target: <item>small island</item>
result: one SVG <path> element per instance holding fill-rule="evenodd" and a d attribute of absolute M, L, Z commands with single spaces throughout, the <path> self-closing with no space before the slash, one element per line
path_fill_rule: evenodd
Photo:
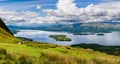
<path fill-rule="evenodd" d="M 57 41 L 73 41 L 71 39 L 66 37 L 66 35 L 51 35 L 48 37 L 55 39 Z"/>
<path fill-rule="evenodd" d="M 105 36 L 103 35 L 105 34 L 101 33 L 96 34 L 99 36 Z"/>

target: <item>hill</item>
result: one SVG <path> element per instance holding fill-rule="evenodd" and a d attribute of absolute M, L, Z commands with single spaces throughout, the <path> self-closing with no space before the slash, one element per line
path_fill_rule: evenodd
<path fill-rule="evenodd" d="M 2 20 L 1 18 L 0 20 L 0 28 L 4 29 L 6 31 L 12 35 L 14 35 L 12 33 L 5 24 Z"/>
<path fill-rule="evenodd" d="M 7 43 L 5 42 L 12 43 L 16 43 L 20 40 L 16 38 L 15 38 L 12 33 L 7 27 L 4 22 L 0 19 L 0 43 Z"/>

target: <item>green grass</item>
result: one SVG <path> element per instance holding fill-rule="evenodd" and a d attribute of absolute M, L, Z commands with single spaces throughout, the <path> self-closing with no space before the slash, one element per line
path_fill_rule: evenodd
<path fill-rule="evenodd" d="M 39 56 L 40 52 L 40 49 L 34 47 L 30 47 L 25 45 L 11 44 L 5 43 L 0 43 L 1 47 L 0 45 L 0 48 L 4 48 L 5 49 L 10 53 L 22 53 L 27 54 L 31 56 L 35 55 L 33 56 Z"/>
<path fill-rule="evenodd" d="M 5 42 L 10 43 L 18 43 L 20 40 L 16 38 L 12 35 L 1 28 L 0 29 L 0 43 L 7 43 Z"/>
<path fill-rule="evenodd" d="M 107 61 L 104 63 L 107 63 L 111 64 L 108 62 L 116 62 L 116 64 L 119 64 L 120 60 L 120 57 L 110 55 L 103 53 L 97 52 L 90 50 L 80 48 L 78 49 L 79 48 L 74 48 L 66 46 L 62 46 L 49 44 L 37 43 L 33 42 L 35 43 L 29 42 L 31 43 L 27 42 L 30 44 L 24 44 L 20 45 L 18 44 L 14 44 L 0 43 L 1 47 L 0 45 L 0 49 L 3 48 L 1 49 L 6 49 L 9 54 L 12 54 L 16 56 L 26 55 L 28 57 L 35 57 L 35 59 L 32 59 L 37 63 L 35 64 L 40 64 L 42 62 L 44 64 L 63 64 L 61 63 L 68 64 L 79 64 L 79 62 L 83 62 L 83 64 L 88 64 L 90 62 L 99 62 L 99 60 L 102 62 Z M 35 60 L 36 59 L 38 60 Z"/>

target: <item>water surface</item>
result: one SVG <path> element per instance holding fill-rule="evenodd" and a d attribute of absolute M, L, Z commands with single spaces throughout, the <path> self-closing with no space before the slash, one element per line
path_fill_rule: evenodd
<path fill-rule="evenodd" d="M 88 43 L 88 44 L 92 43 L 104 45 L 120 45 L 120 32 L 105 33 L 104 34 L 103 36 L 95 35 L 97 34 L 91 35 L 73 35 L 72 33 L 62 32 L 52 32 L 48 31 L 34 30 L 19 30 L 21 31 L 16 34 L 15 35 L 15 36 L 20 37 L 24 37 L 32 39 L 36 41 L 43 42 L 45 42 L 53 44 L 68 45 L 77 44 L 84 43 Z M 72 41 L 64 41 L 60 42 L 62 41 L 57 41 L 51 38 L 49 38 L 49 35 L 68 35 L 66 36 L 72 39 Z"/>

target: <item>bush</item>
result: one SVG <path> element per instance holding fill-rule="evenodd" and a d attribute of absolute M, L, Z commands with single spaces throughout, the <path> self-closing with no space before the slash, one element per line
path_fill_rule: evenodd
<path fill-rule="evenodd" d="M 35 62 L 34 58 L 35 59 L 34 57 L 30 57 L 25 54 L 23 54 L 19 57 L 18 62 L 18 64 L 34 64 Z"/>
<path fill-rule="evenodd" d="M 3 55 L 7 55 L 7 53 L 5 49 L 0 49 L 0 55 L 3 54 Z"/>

